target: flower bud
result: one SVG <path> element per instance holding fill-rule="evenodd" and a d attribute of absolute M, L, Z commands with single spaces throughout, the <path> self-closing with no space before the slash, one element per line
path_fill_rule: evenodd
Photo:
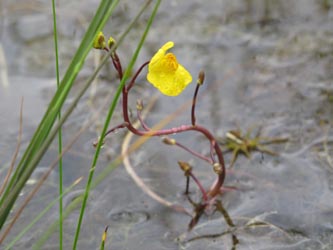
<path fill-rule="evenodd" d="M 163 137 L 162 140 L 162 142 L 168 145 L 175 145 L 176 144 L 176 140 L 171 138 L 165 137 Z"/>
<path fill-rule="evenodd" d="M 98 138 L 99 139 L 93 142 L 93 146 L 96 148 L 98 144 L 100 139 L 101 139 L 100 135 Z M 103 141 L 101 146 L 103 147 L 104 145 L 104 141 Z"/>
<path fill-rule="evenodd" d="M 93 47 L 96 49 L 105 49 L 106 46 L 105 39 L 103 32 L 100 31 L 97 36 L 96 36 L 94 40 Z"/>
<path fill-rule="evenodd" d="M 140 100 L 137 100 L 137 102 L 136 107 L 138 111 L 142 111 L 143 107 L 143 103 L 142 100 L 138 99 Z"/>
<path fill-rule="evenodd" d="M 221 164 L 216 162 L 216 163 L 213 164 L 213 169 L 216 174 L 219 175 L 223 173 L 223 170 Z"/>
<path fill-rule="evenodd" d="M 202 85 L 204 81 L 205 77 L 205 74 L 203 70 L 202 69 L 199 73 L 197 83 L 198 85 Z"/>
<path fill-rule="evenodd" d="M 192 168 L 189 163 L 181 161 L 178 161 L 179 167 L 180 167 L 182 171 L 184 171 L 185 176 L 188 176 L 192 170 Z"/>
<path fill-rule="evenodd" d="M 111 48 L 116 42 L 113 37 L 110 36 L 108 40 L 108 46 L 111 50 Z"/>

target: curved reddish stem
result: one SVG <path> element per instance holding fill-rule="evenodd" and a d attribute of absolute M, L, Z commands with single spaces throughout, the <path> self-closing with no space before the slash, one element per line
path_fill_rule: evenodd
<path fill-rule="evenodd" d="M 146 65 L 148 65 L 150 61 L 148 61 L 144 63 L 138 70 L 131 80 L 131 81 L 128 86 L 127 88 L 127 92 L 129 92 L 129 91 L 133 86 L 135 83 L 136 79 Z"/>
<path fill-rule="evenodd" d="M 192 107 L 192 125 L 184 125 L 177 127 L 155 131 L 151 129 L 147 126 L 145 127 L 146 131 L 142 131 L 135 128 L 132 124 L 129 117 L 128 110 L 128 96 L 129 90 L 133 87 L 138 76 L 146 65 L 150 64 L 147 60 L 138 70 L 131 80 L 127 87 L 126 84 L 122 90 L 122 94 L 123 98 L 122 102 L 123 110 L 123 115 L 126 126 L 131 132 L 137 135 L 142 136 L 159 136 L 168 135 L 181 132 L 192 131 L 197 131 L 203 134 L 210 142 L 210 147 L 213 147 L 216 153 L 219 162 L 217 171 L 214 169 L 218 176 L 217 180 L 211 189 L 207 193 L 207 197 L 211 199 L 218 195 L 223 184 L 225 179 L 225 165 L 223 156 L 222 151 L 219 146 L 214 137 L 207 129 L 201 126 L 195 124 L 195 112 L 196 96 L 198 92 L 199 86 L 197 86 L 194 97 Z M 123 77 L 121 63 L 116 53 L 111 57 L 115 67 L 119 74 L 120 80 Z M 200 85 L 202 84 L 204 77 L 204 73 L 199 74 Z M 211 157 L 215 169 L 214 157 L 211 149 Z"/>
<path fill-rule="evenodd" d="M 206 136 L 206 138 L 210 141 L 212 146 L 213 146 L 219 161 L 221 167 L 221 171 L 218 175 L 218 178 L 214 186 L 210 189 L 208 193 L 207 192 L 208 197 L 212 198 L 219 194 L 220 189 L 224 183 L 225 177 L 225 165 L 223 155 L 221 150 L 213 135 L 205 128 L 201 126 L 197 125 L 193 126 L 194 125 L 184 125 L 177 127 L 155 131 L 150 129 L 147 131 L 142 131 L 134 128 L 129 118 L 127 103 L 128 105 L 128 92 L 125 86 L 123 89 L 123 113 L 124 121 L 128 123 L 127 128 L 133 133 L 140 136 L 159 136 L 168 135 L 181 132 L 192 131 L 197 131 L 201 133 Z"/>
<path fill-rule="evenodd" d="M 122 66 L 120 60 L 116 52 L 114 51 L 111 55 L 112 62 L 115 68 L 118 73 L 120 79 L 124 78 L 123 77 L 123 75 Z M 106 47 L 103 49 L 108 52 L 109 52 L 109 49 Z"/>

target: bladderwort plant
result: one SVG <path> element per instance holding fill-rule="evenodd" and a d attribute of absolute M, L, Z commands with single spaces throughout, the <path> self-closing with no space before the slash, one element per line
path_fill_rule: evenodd
<path fill-rule="evenodd" d="M 202 197 L 200 202 L 195 204 L 196 211 L 190 223 L 189 228 L 193 228 L 206 208 L 215 204 L 216 198 L 220 194 L 225 178 L 226 172 L 222 150 L 211 132 L 203 126 L 196 123 L 196 116 L 195 111 L 199 89 L 204 82 L 205 75 L 203 71 L 199 73 L 195 90 L 192 101 L 191 116 L 191 124 L 165 129 L 154 129 L 149 127 L 145 122 L 141 114 L 143 107 L 143 100 L 137 100 L 137 117 L 140 122 L 142 128 L 138 129 L 134 126 L 130 118 L 128 105 L 129 93 L 131 89 L 135 86 L 136 80 L 146 66 L 148 68 L 147 81 L 151 84 L 163 94 L 167 96 L 178 96 L 192 81 L 192 76 L 178 61 L 176 57 L 173 53 L 167 52 L 175 45 L 171 40 L 162 46 L 155 54 L 150 61 L 143 63 L 129 81 L 122 89 L 122 112 L 124 122 L 108 130 L 104 137 L 112 133 L 121 128 L 126 128 L 135 135 L 146 137 L 159 137 L 163 136 L 163 142 L 167 144 L 179 147 L 200 159 L 210 164 L 213 171 L 217 176 L 215 181 L 208 190 L 204 188 L 200 181 L 196 176 L 192 167 L 188 162 L 178 161 L 179 166 L 186 176 L 186 188 L 185 193 L 188 197 L 191 203 L 194 204 L 189 196 L 189 188 L 190 178 L 197 185 L 201 193 Z M 189 131 L 194 131 L 203 135 L 209 142 L 210 148 L 210 152 L 208 156 L 198 153 L 173 139 L 165 137 L 169 135 L 183 133 Z M 104 35 L 101 31 L 94 40 L 94 48 L 109 52 L 109 50 L 116 42 L 111 36 L 107 42 Z M 110 56 L 114 67 L 117 72 L 120 79 L 122 79 L 123 75 L 122 63 L 116 51 L 114 51 Z"/>
<path fill-rule="evenodd" d="M 23 198 L 22 204 L 18 207 L 14 207 L 17 203 L 18 198 L 26 183 L 44 155 L 61 127 L 75 108 L 108 58 L 106 54 L 101 62 L 79 90 L 70 105 L 63 111 L 60 119 L 57 119 L 68 96 L 75 79 L 84 64 L 86 58 L 92 47 L 94 39 L 98 33 L 103 27 L 114 11 L 119 1 L 120 0 L 101 0 L 94 17 L 90 23 L 85 34 L 52 99 L 39 125 L 20 159 L 19 163 L 15 167 L 14 165 L 17 154 L 15 153 L 10 167 L 8 171 L 8 182 L 1 183 L 0 208 L 0 248 L 11 250 L 18 240 L 39 220 L 43 216 L 38 216 L 34 219 L 17 235 L 8 244 L 4 242 L 15 224 L 27 205 L 32 199 L 43 184 L 60 159 L 69 149 L 82 133 L 95 119 L 88 121 L 76 134 L 69 143 L 64 146 L 62 151 L 39 180 L 31 192 Z M 77 248 L 77 244 L 81 228 L 81 224 L 89 193 L 90 188 L 96 187 L 100 181 L 116 167 L 120 163 L 120 159 L 103 171 L 103 176 L 97 176 L 96 181 L 92 181 L 93 171 L 89 171 L 89 177 L 86 192 L 70 204 L 72 205 L 65 208 L 63 215 L 60 214 L 58 220 L 51 224 L 41 237 L 34 245 L 31 249 L 40 249 L 45 242 L 71 212 L 82 203 L 80 216 L 73 245 L 73 249 Z M 135 52 L 124 74 L 123 80 L 127 79 L 126 72 L 130 72 L 150 28 L 158 9 L 161 0 L 154 1 L 150 0 L 146 0 L 142 5 L 138 12 L 123 32 L 119 35 L 117 45 L 120 45 L 126 36 L 136 23 L 145 10 L 149 7 L 151 3 L 155 2 L 152 12 L 148 20 L 146 27 Z M 52 206 L 72 189 L 82 178 L 80 178 L 73 185 L 60 192 L 61 194 L 42 210 L 41 215 L 45 214 Z M 107 128 L 108 124 L 112 117 L 114 108 L 118 102 L 118 98 L 121 92 L 121 86 L 116 92 L 112 101 L 104 127 Z M 92 163 L 91 169 L 94 170 L 98 159 L 99 151 L 99 147 L 97 147 Z M 17 152 L 20 145 L 20 140 L 18 140 Z M 108 130 L 103 128 L 102 135 Z M 109 53 L 111 54 L 115 48 L 111 48 Z M 61 239 L 58 244 L 62 244 Z M 62 234 L 60 225 L 60 234 Z M 19 122 L 21 127 L 22 121 Z"/>

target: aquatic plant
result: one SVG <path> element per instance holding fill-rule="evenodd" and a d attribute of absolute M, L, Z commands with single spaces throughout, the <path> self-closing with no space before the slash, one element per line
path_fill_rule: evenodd
<path fill-rule="evenodd" d="M 233 167 L 240 153 L 244 154 L 247 158 L 251 158 L 251 152 L 256 151 L 274 156 L 278 156 L 278 153 L 274 152 L 266 147 L 266 145 L 284 143 L 288 141 L 288 138 L 262 137 L 260 136 L 261 128 L 260 128 L 254 136 L 251 136 L 252 129 L 248 129 L 246 133 L 243 135 L 241 130 L 234 130 L 226 132 L 225 138 L 218 138 L 219 143 L 227 149 L 223 152 L 225 153 L 232 152 L 232 158 L 230 162 L 229 168 Z"/>
<path fill-rule="evenodd" d="M 160 129 L 150 128 L 145 122 L 141 114 L 143 107 L 143 100 L 137 100 L 137 115 L 142 127 L 141 129 L 136 128 L 133 124 L 130 118 L 128 109 L 128 100 L 129 93 L 135 84 L 137 77 L 141 74 L 143 69 L 148 66 L 147 80 L 163 94 L 169 96 L 175 96 L 180 95 L 187 85 L 192 81 L 192 77 L 185 67 L 178 63 L 176 56 L 172 53 L 165 53 L 174 46 L 173 42 L 169 41 L 162 46 L 155 54 L 150 61 L 143 63 L 136 72 L 128 83 L 123 86 L 122 91 L 122 109 L 124 122 L 108 130 L 105 135 L 111 134 L 120 128 L 126 128 L 134 134 L 139 136 L 150 137 L 168 136 L 169 135 L 193 131 L 204 135 L 209 142 L 210 148 L 210 152 L 208 156 L 196 152 L 173 139 L 164 137 L 163 142 L 169 145 L 173 145 L 183 149 L 200 159 L 210 164 L 213 171 L 217 176 L 216 180 L 207 191 L 196 176 L 192 167 L 187 162 L 179 161 L 178 163 L 182 171 L 184 171 L 186 178 L 186 187 L 185 194 L 189 196 L 189 180 L 192 179 L 199 189 L 202 195 L 202 199 L 199 203 L 202 211 L 207 207 L 214 204 L 215 198 L 221 193 L 221 189 L 225 179 L 225 166 L 222 151 L 213 134 L 205 127 L 196 123 L 195 107 L 196 107 L 198 91 L 204 82 L 205 75 L 203 71 L 199 73 L 195 90 L 192 100 L 191 119 L 191 124 L 165 129 Z M 121 80 L 123 75 L 121 62 L 116 51 L 111 54 L 111 61 Z M 110 48 L 106 47 L 104 34 L 101 33 L 95 38 L 94 47 L 108 52 Z M 189 227 L 192 228 L 197 222 L 200 216 L 195 212 Z"/>

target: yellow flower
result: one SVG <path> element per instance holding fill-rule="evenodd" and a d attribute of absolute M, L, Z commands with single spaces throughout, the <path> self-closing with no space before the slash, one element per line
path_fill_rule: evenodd
<path fill-rule="evenodd" d="M 103 32 L 99 32 L 97 36 L 96 36 L 94 40 L 93 47 L 96 49 L 104 49 L 106 46 L 105 38 Z"/>
<path fill-rule="evenodd" d="M 147 79 L 152 85 L 161 91 L 164 95 L 171 96 L 175 96 L 179 95 L 192 80 L 192 76 L 183 66 L 178 63 L 177 59 L 174 54 L 170 53 L 165 54 L 168 50 L 174 46 L 173 42 L 169 41 L 161 47 L 158 51 L 152 58 L 148 66 L 148 70 Z"/>

